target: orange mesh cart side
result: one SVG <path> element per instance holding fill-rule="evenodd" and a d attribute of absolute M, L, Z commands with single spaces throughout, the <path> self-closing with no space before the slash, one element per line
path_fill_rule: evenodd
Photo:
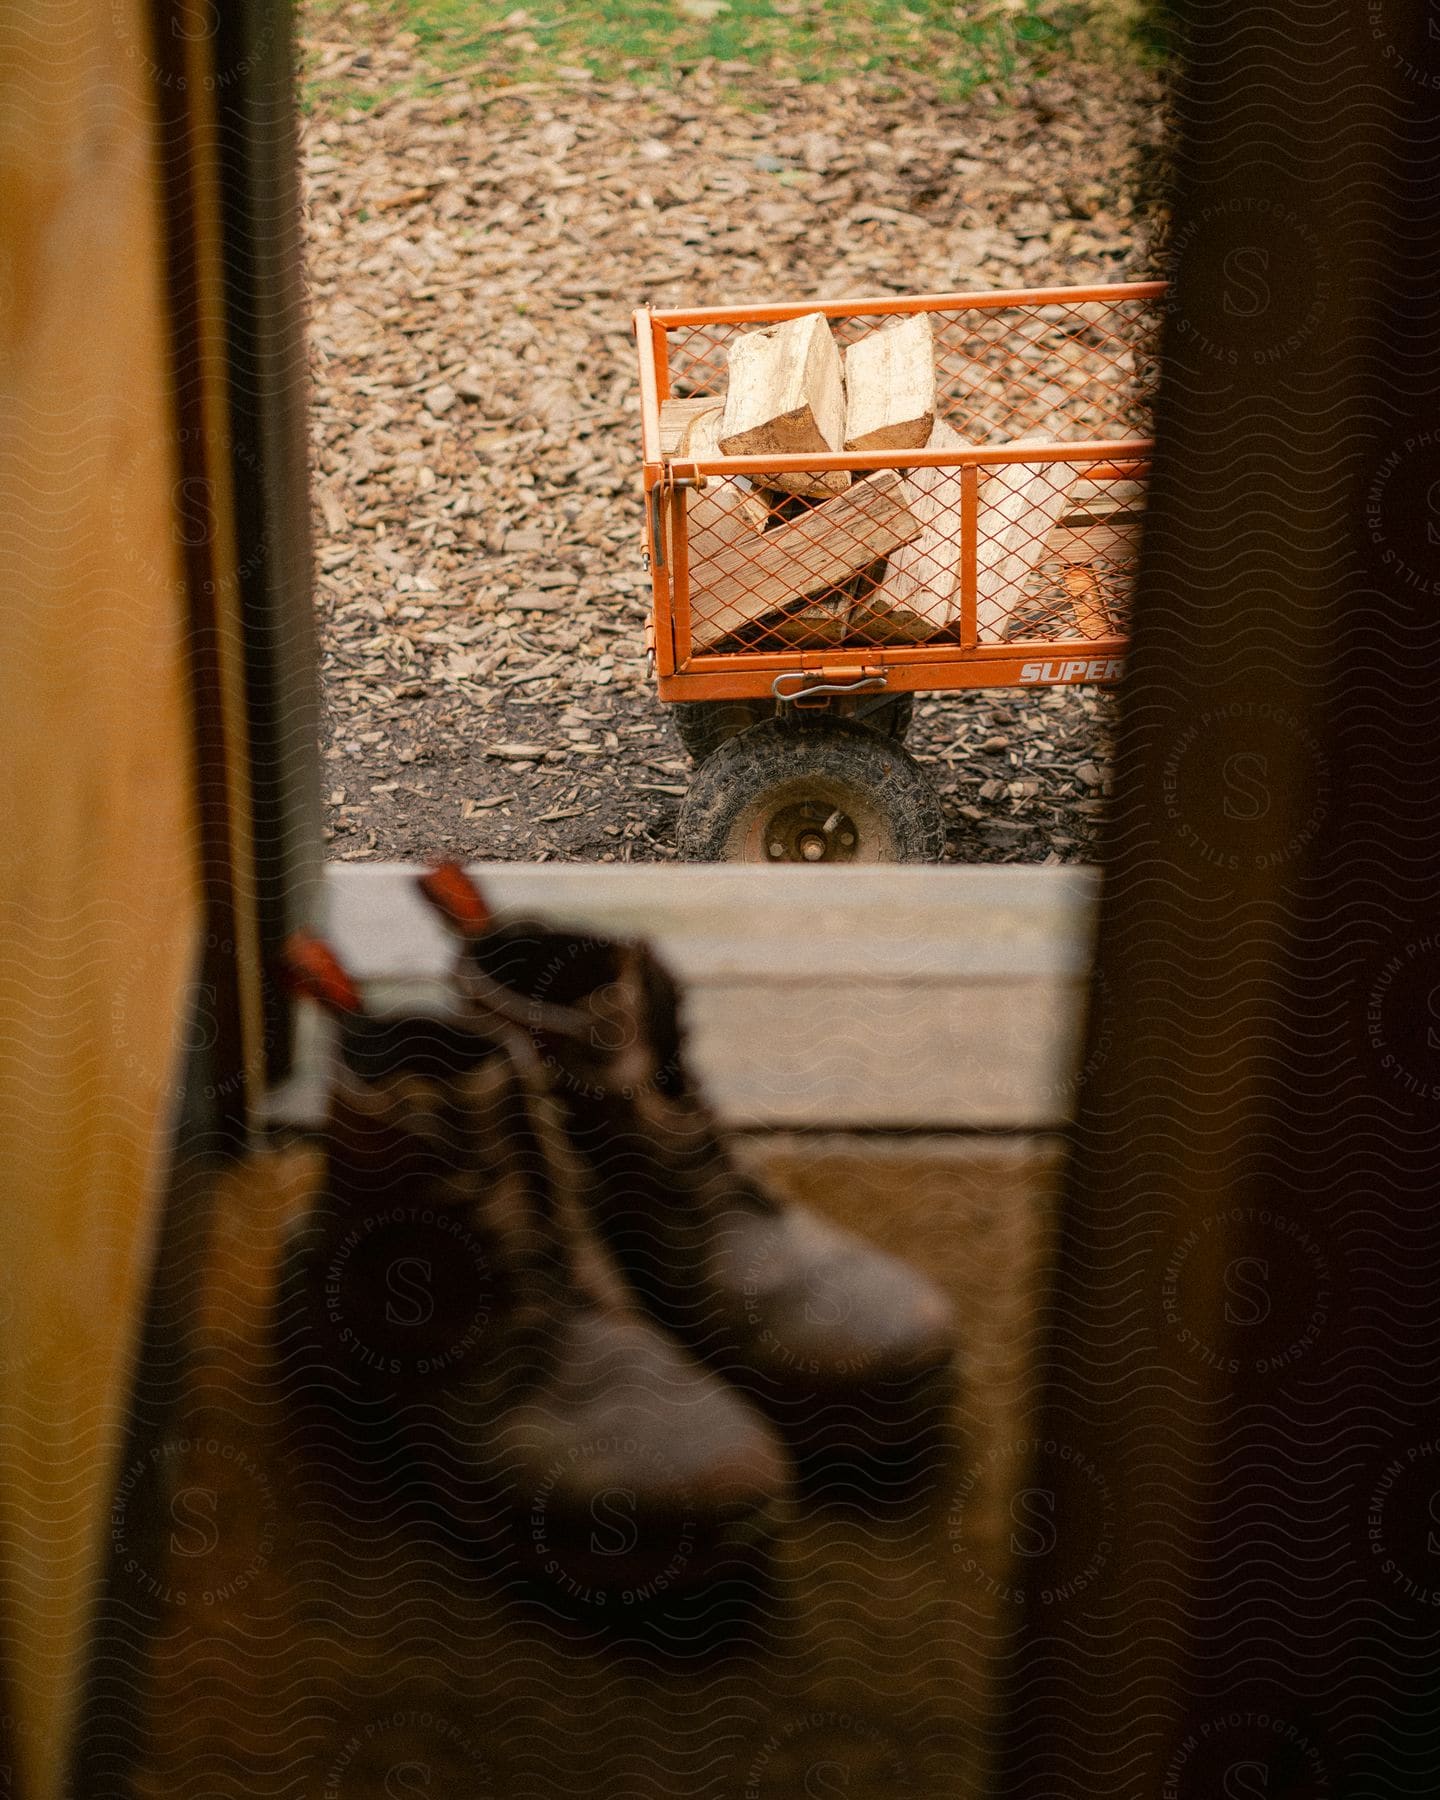
<path fill-rule="evenodd" d="M 900 745 L 913 693 L 991 686 L 1111 683 L 1120 675 L 1150 450 L 1148 400 L 1154 381 L 1160 282 L 1123 285 L 637 312 L 635 323 L 640 366 L 645 530 L 653 587 L 652 645 L 658 690 L 701 765 L 681 817 L 680 847 L 693 857 L 818 861 L 925 859 L 944 850 L 937 797 Z M 898 317 L 929 314 L 935 349 L 938 426 L 925 449 L 725 457 L 717 443 L 729 341 L 748 329 L 818 311 L 842 348 Z M 812 497 L 780 491 L 803 484 Z"/>

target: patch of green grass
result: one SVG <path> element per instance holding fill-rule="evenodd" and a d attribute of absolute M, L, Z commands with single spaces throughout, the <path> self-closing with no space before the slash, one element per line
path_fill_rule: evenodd
<path fill-rule="evenodd" d="M 1075 38 L 1107 0 L 703 0 L 535 0 L 522 7 L 504 0 L 307 0 L 302 16 L 309 31 L 327 38 L 408 32 L 427 63 L 442 73 L 468 70 L 478 86 L 542 79 L 564 70 L 583 70 L 600 79 L 663 84 L 704 60 L 746 66 L 809 82 L 857 74 L 896 78 L 913 71 L 935 80 L 944 97 L 963 98 L 985 84 L 1005 87 L 1038 73 L 1073 51 Z"/>

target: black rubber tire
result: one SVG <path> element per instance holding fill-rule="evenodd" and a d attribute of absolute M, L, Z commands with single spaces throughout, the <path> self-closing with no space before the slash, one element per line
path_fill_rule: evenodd
<path fill-rule="evenodd" d="M 695 761 L 701 763 L 725 743 L 753 725 L 775 717 L 788 716 L 797 724 L 830 723 L 835 716 L 825 712 L 806 712 L 787 707 L 782 714 L 781 703 L 764 697 L 719 701 L 677 702 L 668 708 L 681 743 Z M 913 695 L 904 693 L 884 698 L 857 721 L 863 725 L 903 743 L 913 719 Z"/>
<path fill-rule="evenodd" d="M 751 726 L 774 715 L 777 702 L 756 698 L 718 701 L 675 702 L 668 710 L 676 731 L 684 748 L 698 764 L 711 756 L 720 746 Z"/>
<path fill-rule="evenodd" d="M 834 831 L 824 839 L 835 852 L 818 860 L 856 862 L 937 862 L 945 855 L 945 825 L 940 799 L 921 767 L 900 744 L 860 724 L 845 719 L 801 725 L 775 718 L 754 725 L 721 745 L 695 772 L 677 823 L 677 847 L 688 861 L 807 861 L 800 853 L 771 857 L 767 845 L 784 840 L 791 851 L 807 838 L 813 843 L 824 827 L 805 825 L 797 842 L 795 817 L 843 814 L 843 827 L 855 841 L 844 851 Z"/>

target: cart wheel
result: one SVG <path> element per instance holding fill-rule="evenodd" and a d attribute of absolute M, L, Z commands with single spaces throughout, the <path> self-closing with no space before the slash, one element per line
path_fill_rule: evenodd
<path fill-rule="evenodd" d="M 804 725 L 770 718 L 729 739 L 697 769 L 679 816 L 676 841 L 683 856 L 698 861 L 837 863 L 926 862 L 941 860 L 946 843 L 940 799 L 921 768 L 903 747 L 865 726 L 843 719 Z"/>
<path fill-rule="evenodd" d="M 781 715 L 780 703 L 763 697 L 718 701 L 676 702 L 668 708 L 682 744 L 696 762 L 702 762 L 723 744 L 752 725 Z M 913 695 L 904 693 L 875 701 L 861 702 L 862 709 L 851 715 L 867 727 L 902 742 L 906 737 L 913 717 Z M 796 723 L 829 722 L 835 715 L 823 712 L 790 712 Z"/>

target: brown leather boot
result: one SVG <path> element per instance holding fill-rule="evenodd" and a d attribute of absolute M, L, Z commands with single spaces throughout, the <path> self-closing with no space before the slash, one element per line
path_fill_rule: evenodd
<path fill-rule="evenodd" d="M 929 1451 L 954 1394 L 955 1337 L 951 1306 L 934 1285 L 908 1266 L 800 1206 L 784 1204 L 736 1167 L 684 1061 L 677 988 L 662 964 L 642 945 L 577 936 L 526 924 L 491 926 L 482 898 L 454 864 L 421 879 L 426 893 L 464 937 L 457 982 L 474 1015 L 524 1025 L 550 1070 L 573 1140 L 596 1174 L 587 1196 L 591 1216 L 642 1307 L 717 1372 L 751 1392 L 784 1427 L 807 1462 L 844 1452 L 896 1456 Z"/>
<path fill-rule="evenodd" d="M 342 1022 L 342 1060 L 325 1133 L 326 1189 L 288 1247 L 277 1331 L 292 1383 L 363 1431 L 371 1453 L 426 1472 L 449 1520 L 475 1546 L 498 1545 L 581 1604 L 621 1612 L 762 1560 L 787 1484 L 788 1458 L 762 1418 L 637 1312 L 579 1203 L 586 1172 L 572 1153 L 528 1039 L 478 1031 L 466 1020 L 413 1016 L 370 1018 L 351 1013 Z"/>

